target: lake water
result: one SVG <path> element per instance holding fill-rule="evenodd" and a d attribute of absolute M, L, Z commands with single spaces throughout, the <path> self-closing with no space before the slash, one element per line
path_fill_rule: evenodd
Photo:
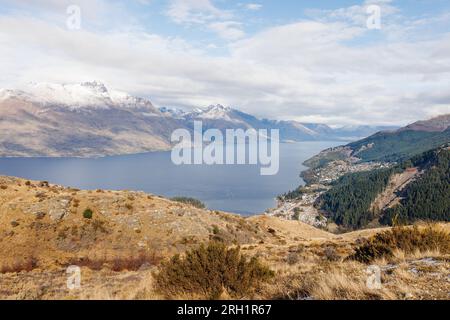
<path fill-rule="evenodd" d="M 262 213 L 267 209 L 276 206 L 276 196 L 304 184 L 299 175 L 305 168 L 301 163 L 324 149 L 343 144 L 343 142 L 329 141 L 305 142 L 280 144 L 280 169 L 278 174 L 273 176 L 260 176 L 260 166 L 248 165 L 226 165 L 220 166 L 192 165 L 177 166 L 172 163 L 170 152 L 157 152 L 133 155 L 116 156 L 94 159 L 62 158 L 0 158 L 0 174 L 25 178 L 32 180 L 44 180 L 57 184 L 83 189 L 100 189 L 144 191 L 150 193 L 167 197 L 180 196 L 188 196 L 202 200 L 210 209 L 227 211 L 248 215 Z"/>

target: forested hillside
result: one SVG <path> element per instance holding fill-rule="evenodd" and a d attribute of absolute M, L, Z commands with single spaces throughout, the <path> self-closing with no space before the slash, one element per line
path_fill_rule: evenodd
<path fill-rule="evenodd" d="M 450 127 L 446 130 L 441 132 L 434 132 L 407 130 L 392 132 L 381 132 L 362 140 L 347 145 L 355 152 L 354 155 L 364 161 L 400 161 L 405 160 L 429 150 L 439 147 L 450 141 Z M 357 151 L 366 146 L 371 146 L 359 152 Z"/>
<path fill-rule="evenodd" d="M 317 206 L 326 213 L 329 218 L 342 227 L 349 229 L 361 228 L 365 226 L 376 217 L 371 209 L 371 204 L 375 199 L 387 186 L 393 174 L 401 172 L 410 167 L 417 167 L 423 174 L 416 180 L 407 185 L 398 195 L 401 199 L 400 204 L 381 213 L 380 223 L 385 224 L 413 222 L 419 220 L 450 221 L 450 150 L 446 148 L 440 148 L 421 154 L 403 162 L 392 168 L 346 175 L 334 183 L 331 189 L 322 195 L 317 202 Z"/>
<path fill-rule="evenodd" d="M 370 206 L 377 196 L 380 193 L 385 189 L 393 173 L 401 170 L 398 168 L 391 168 L 389 169 L 384 169 L 367 172 L 363 172 L 346 175 L 334 183 L 333 187 L 319 198 L 318 205 L 321 209 L 328 213 L 329 218 L 339 225 L 345 228 L 352 229 L 364 227 L 368 223 L 374 218 L 373 214 L 370 210 Z"/>
<path fill-rule="evenodd" d="M 399 195 L 402 199 L 400 205 L 387 211 L 381 221 L 389 225 L 394 221 L 405 223 L 413 222 L 419 220 L 429 220 L 450 221 L 450 149 L 445 150 L 431 151 L 413 159 L 410 164 L 426 169 L 425 173 L 417 180 L 408 185 L 406 189 Z"/>

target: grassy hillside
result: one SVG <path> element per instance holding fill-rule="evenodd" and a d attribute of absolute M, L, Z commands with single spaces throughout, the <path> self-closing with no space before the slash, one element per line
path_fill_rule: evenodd
<path fill-rule="evenodd" d="M 211 298 L 238 299 L 406 299 L 448 299 L 449 286 L 446 280 L 449 267 L 449 223 L 431 227 L 421 226 L 410 232 L 410 228 L 398 230 L 388 228 L 359 231 L 348 234 L 335 235 L 297 221 L 288 221 L 274 217 L 258 216 L 245 219 L 235 215 L 212 211 L 138 192 L 98 190 L 94 191 L 80 190 L 39 182 L 7 177 L 0 178 L 0 299 L 206 299 Z M 383 287 L 380 291 L 367 288 L 367 269 L 374 259 L 383 270 L 395 270 L 383 274 Z M 69 264 L 79 266 L 81 274 L 81 288 L 68 289 Z M 420 270 L 412 276 L 411 269 Z"/>

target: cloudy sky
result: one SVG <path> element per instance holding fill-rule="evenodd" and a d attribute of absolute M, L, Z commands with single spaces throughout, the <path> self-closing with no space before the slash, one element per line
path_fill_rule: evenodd
<path fill-rule="evenodd" d="M 155 105 L 186 108 L 219 104 L 235 107 L 261 117 L 340 124 L 402 124 L 444 113 L 450 113 L 450 0 L 310 0 L 263 0 L 259 1 L 197 0 L 0 0 L 0 88 L 19 88 L 29 82 L 73 83 L 96 80 L 104 82 L 110 87 L 150 98 Z M 376 7 L 381 11 L 379 25 L 376 16 Z"/>

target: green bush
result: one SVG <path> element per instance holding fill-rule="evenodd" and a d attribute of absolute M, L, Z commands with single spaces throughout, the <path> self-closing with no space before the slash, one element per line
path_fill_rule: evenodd
<path fill-rule="evenodd" d="M 170 199 L 173 201 L 178 202 L 190 205 L 200 209 L 202 209 L 206 208 L 205 204 L 199 200 L 194 198 L 186 197 L 174 197 Z"/>
<path fill-rule="evenodd" d="M 212 231 L 214 235 L 216 235 L 220 233 L 220 230 L 218 226 L 217 225 L 213 225 L 213 229 Z"/>
<path fill-rule="evenodd" d="M 228 294 L 234 298 L 242 298 L 251 294 L 264 282 L 269 280 L 274 274 L 269 268 L 260 263 L 257 258 L 248 259 L 245 255 L 241 255 L 239 248 L 228 248 L 223 244 L 216 242 L 211 242 L 206 246 L 202 245 L 198 248 L 187 252 L 185 256 L 176 255 L 168 262 L 163 264 L 159 273 L 156 277 L 156 285 L 158 290 L 168 297 L 176 297 L 182 294 L 210 299 L 218 299 L 225 289 Z"/>
<path fill-rule="evenodd" d="M 93 215 L 93 211 L 92 210 L 88 208 L 89 209 L 86 209 L 83 213 L 83 217 L 86 219 L 92 219 Z"/>
<path fill-rule="evenodd" d="M 396 227 L 388 231 L 377 234 L 356 249 L 354 254 L 348 258 L 365 263 L 369 263 L 378 258 L 391 257 L 395 250 L 400 250 L 406 253 L 413 253 L 416 251 L 438 250 L 443 253 L 450 253 L 450 234 L 431 225 L 424 228 L 420 228 L 416 226 L 412 228 L 402 227 Z"/>

